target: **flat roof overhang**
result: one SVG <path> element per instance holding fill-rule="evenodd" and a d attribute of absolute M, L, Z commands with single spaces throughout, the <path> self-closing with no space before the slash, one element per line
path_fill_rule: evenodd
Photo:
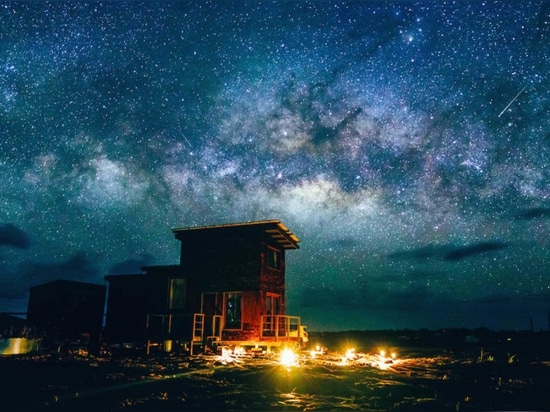
<path fill-rule="evenodd" d="M 297 236 L 292 233 L 280 220 L 269 220 L 233 223 L 211 225 L 197 226 L 178 228 L 173 228 L 172 230 L 175 235 L 189 231 L 212 230 L 232 228 L 256 226 L 265 226 L 264 231 L 276 242 L 284 249 L 300 249 L 298 244 L 300 241 Z"/>

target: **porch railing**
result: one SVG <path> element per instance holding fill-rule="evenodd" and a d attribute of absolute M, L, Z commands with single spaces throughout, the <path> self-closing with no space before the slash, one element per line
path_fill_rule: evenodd
<path fill-rule="evenodd" d="M 165 314 L 149 314 L 147 317 L 147 351 L 149 354 L 149 348 L 162 343 L 171 345 L 173 339 L 178 339 L 182 334 L 182 326 L 189 323 L 182 322 L 183 318 L 181 315 Z M 261 315 L 260 335 L 260 339 L 273 342 L 286 341 L 295 341 L 300 339 L 300 317 L 296 316 L 282 315 Z M 207 323 L 206 315 L 198 313 L 194 313 L 192 323 L 191 348 L 205 344 L 205 341 L 222 341 L 223 317 L 220 315 L 211 316 Z"/>
<path fill-rule="evenodd" d="M 263 315 L 261 318 L 261 337 L 264 338 L 273 339 L 277 341 L 282 340 L 292 340 L 300 338 L 300 317 L 296 316 L 282 315 Z"/>

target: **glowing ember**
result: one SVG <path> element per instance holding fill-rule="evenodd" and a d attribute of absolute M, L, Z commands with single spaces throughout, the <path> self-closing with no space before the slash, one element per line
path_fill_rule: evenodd
<path fill-rule="evenodd" d="M 239 357 L 246 356 L 246 351 L 243 347 L 237 346 L 233 351 L 234 356 L 235 356 Z"/>
<path fill-rule="evenodd" d="M 376 353 L 365 353 L 359 352 L 354 348 L 349 348 L 343 353 L 339 352 L 332 353 L 322 346 L 318 345 L 315 348 L 302 354 L 296 352 L 291 348 L 283 348 L 275 359 L 271 358 L 270 353 L 263 353 L 260 348 L 256 347 L 248 350 L 242 347 L 238 347 L 230 348 L 226 347 L 220 348 L 220 354 L 215 357 L 215 361 L 219 362 L 225 365 L 233 364 L 240 367 L 250 362 L 257 362 L 262 360 L 268 363 L 276 362 L 280 365 L 284 366 L 289 372 L 292 367 L 306 367 L 309 365 L 332 365 L 346 367 L 372 367 L 383 370 L 387 370 L 405 363 L 409 363 L 409 360 L 398 359 L 395 352 L 389 352 L 383 349 L 380 350 Z M 259 353 L 265 356 L 258 356 Z"/>
<path fill-rule="evenodd" d="M 346 359 L 351 360 L 355 359 L 356 355 L 355 348 L 351 348 L 347 350 L 345 355 Z"/>
<path fill-rule="evenodd" d="M 242 363 L 242 360 L 238 359 L 244 352 L 239 351 L 239 348 L 235 348 L 235 351 L 226 348 L 222 348 L 221 351 L 221 355 L 217 356 L 217 360 L 221 363 L 225 365 L 231 363 Z"/>
<path fill-rule="evenodd" d="M 347 365 L 356 358 L 356 355 L 355 348 L 348 348 L 344 356 L 342 356 L 341 361 L 338 363 L 341 365 Z"/>
<path fill-rule="evenodd" d="M 313 360 L 314 359 L 318 356 L 324 354 L 324 349 L 322 346 L 318 345 L 316 345 L 315 349 L 310 350 L 310 356 Z"/>

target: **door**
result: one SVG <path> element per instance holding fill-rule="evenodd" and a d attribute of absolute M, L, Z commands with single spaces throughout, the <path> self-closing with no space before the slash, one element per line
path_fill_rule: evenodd
<path fill-rule="evenodd" d="M 281 295 L 268 292 L 266 294 L 266 304 L 265 311 L 266 315 L 265 320 L 263 327 L 263 334 L 266 336 L 270 336 L 274 334 L 277 326 L 276 324 L 278 315 L 281 315 L 282 307 L 281 302 L 282 300 Z"/>
<path fill-rule="evenodd" d="M 223 313 L 223 297 L 221 293 L 213 292 L 207 292 L 202 294 L 202 312 L 205 316 L 204 324 L 206 337 L 214 336 L 221 337 L 221 324 L 220 320 Z"/>

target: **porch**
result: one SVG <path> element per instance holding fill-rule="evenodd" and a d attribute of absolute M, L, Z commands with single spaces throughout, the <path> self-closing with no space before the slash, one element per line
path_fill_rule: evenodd
<path fill-rule="evenodd" d="M 214 315 L 208 316 L 202 313 L 194 313 L 191 325 L 191 335 L 189 328 L 189 316 L 170 314 L 151 314 L 147 316 L 147 354 L 149 354 L 152 347 L 160 347 L 167 352 L 172 351 L 172 345 L 176 342 L 188 344 L 188 349 L 192 355 L 198 349 L 213 348 L 230 345 L 235 346 L 259 346 L 276 347 L 288 342 L 300 344 L 300 334 L 301 326 L 300 317 L 285 315 L 265 315 L 261 316 L 259 328 L 249 324 L 243 324 L 240 329 L 230 329 L 224 328 L 225 323 L 222 315 Z"/>

